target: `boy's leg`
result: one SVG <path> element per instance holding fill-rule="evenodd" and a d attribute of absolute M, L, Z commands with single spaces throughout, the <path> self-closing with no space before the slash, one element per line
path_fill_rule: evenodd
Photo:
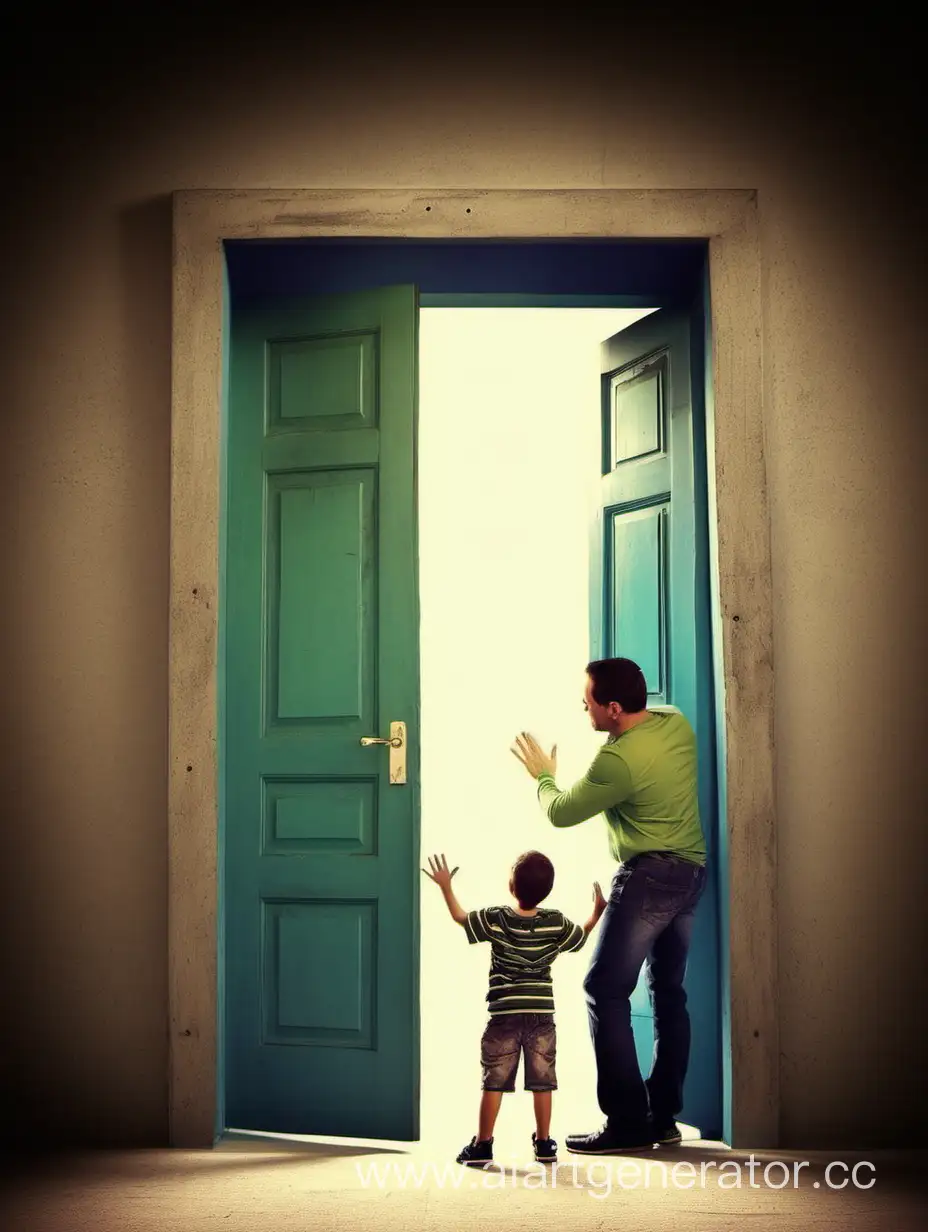
<path fill-rule="evenodd" d="M 523 1039 L 525 1070 L 525 1087 L 533 1093 L 537 1140 L 550 1138 L 550 1128 L 553 1091 L 557 1089 L 556 1065 L 556 1026 L 552 1016 L 544 1015 L 529 1020 Z"/>
<path fill-rule="evenodd" d="M 536 1135 L 538 1140 L 545 1140 L 550 1138 L 550 1130 L 552 1107 L 552 1091 L 533 1091 L 534 1108 L 536 1127 Z"/>
<path fill-rule="evenodd" d="M 500 1107 L 503 1093 L 515 1091 L 515 1079 L 520 1053 L 520 1028 L 518 1020 L 513 1016 L 502 1015 L 491 1017 L 483 1033 L 481 1044 L 481 1062 L 483 1074 L 483 1093 L 480 1106 L 478 1141 L 485 1141 L 491 1138 Z"/>
<path fill-rule="evenodd" d="M 483 1090 L 481 1099 L 479 1114 L 478 1141 L 487 1141 L 493 1137 L 494 1129 L 502 1101 L 503 1092 L 495 1090 Z"/>

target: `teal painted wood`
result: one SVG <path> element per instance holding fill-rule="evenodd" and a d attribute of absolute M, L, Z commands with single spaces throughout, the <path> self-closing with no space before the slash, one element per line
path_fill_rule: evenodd
<path fill-rule="evenodd" d="M 420 295 L 420 307 L 425 308 L 537 308 L 543 307 L 588 309 L 593 308 L 650 308 L 666 306 L 665 297 L 650 295 L 580 295 L 504 292 L 455 292 L 443 293 L 433 292 Z"/>
<path fill-rule="evenodd" d="M 591 657 L 625 656 L 637 660 L 646 673 L 650 705 L 672 704 L 684 712 L 696 729 L 700 764 L 700 808 L 709 851 L 709 881 L 697 917 L 686 983 L 694 1038 L 682 1117 L 710 1137 L 722 1133 L 722 1108 L 719 998 L 716 746 L 708 542 L 702 319 L 700 313 L 661 309 L 602 344 L 602 412 L 601 501 L 594 524 L 591 557 Z M 631 999 L 638 1056 L 650 1059 L 653 1042 L 653 1017 L 643 973 Z"/>
<path fill-rule="evenodd" d="M 219 608 L 221 616 L 225 614 L 227 601 L 228 461 L 229 387 L 230 365 L 230 289 L 227 267 L 223 264 L 221 361 L 219 490 L 220 496 L 219 536 Z M 217 869 L 217 941 L 216 1106 L 214 1112 L 214 1140 L 218 1141 L 225 1129 L 225 1033 L 224 1028 L 226 939 L 224 882 L 225 876 L 224 860 L 219 858 Z M 218 811 L 217 838 L 218 852 L 225 852 L 226 792 L 226 740 L 225 727 L 226 705 L 226 620 L 221 618 L 218 625 L 217 657 L 219 668 L 217 672 L 217 795 Z"/>
<path fill-rule="evenodd" d="M 419 1043 L 418 980 L 418 629 L 415 474 L 417 311 L 415 288 L 405 286 L 232 314 L 224 635 L 225 906 L 224 1089 L 226 1126 L 269 1131 L 409 1139 L 418 1137 Z M 387 748 L 360 746 L 361 736 L 386 736 L 394 719 L 408 723 L 408 784 L 389 785 Z"/>
<path fill-rule="evenodd" d="M 694 341 L 701 338 L 701 373 L 694 367 L 694 396 L 698 397 L 702 377 L 702 414 L 694 414 L 697 449 L 697 481 L 699 477 L 698 450 L 702 448 L 705 458 L 705 484 L 697 483 L 697 498 L 705 501 L 707 523 L 710 529 L 706 545 L 709 563 L 707 613 L 712 650 L 711 691 L 713 713 L 716 717 L 714 743 L 706 736 L 707 749 L 700 740 L 700 757 L 707 767 L 712 766 L 711 783 L 716 789 L 716 824 L 710 837 L 715 856 L 715 874 L 717 881 L 720 1041 L 720 1060 L 722 1091 L 722 1117 L 721 1136 L 726 1143 L 732 1140 L 731 1016 L 728 836 L 726 763 L 725 693 L 720 600 L 718 589 L 717 542 L 714 529 L 717 525 L 713 485 L 707 479 L 715 473 L 714 438 L 713 340 L 709 270 L 706 262 L 703 273 L 700 299 L 694 329 Z"/>

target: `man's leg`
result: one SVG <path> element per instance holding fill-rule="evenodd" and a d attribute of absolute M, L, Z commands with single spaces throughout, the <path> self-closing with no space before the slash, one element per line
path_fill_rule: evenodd
<path fill-rule="evenodd" d="M 695 877 L 691 902 L 678 913 L 654 942 L 652 953 L 647 965 L 647 979 L 654 1016 L 655 1046 L 651 1072 L 646 1083 L 653 1123 L 658 1131 L 670 1128 L 683 1107 L 683 1085 L 687 1070 L 690 1050 L 690 1024 L 684 980 L 694 921 L 694 909 L 704 887 L 705 875 L 701 870 Z"/>
<path fill-rule="evenodd" d="M 630 999 L 644 961 L 663 925 L 655 925 L 643 916 L 643 882 L 637 867 L 623 865 L 616 873 L 591 964 L 584 981 L 590 1026 L 597 1066 L 597 1098 L 609 1127 L 620 1134 L 644 1134 L 648 1120 L 648 1098 L 638 1063 L 631 1021 Z"/>

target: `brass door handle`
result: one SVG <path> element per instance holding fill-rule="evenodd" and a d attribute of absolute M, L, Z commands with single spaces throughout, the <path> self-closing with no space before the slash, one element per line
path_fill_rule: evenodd
<path fill-rule="evenodd" d="M 359 739 L 362 747 L 379 746 L 386 746 L 390 747 L 389 764 L 389 780 L 391 785 L 401 785 L 407 782 L 406 765 L 406 724 L 398 720 L 390 723 L 390 734 L 389 738 L 371 737 L 363 737 Z"/>

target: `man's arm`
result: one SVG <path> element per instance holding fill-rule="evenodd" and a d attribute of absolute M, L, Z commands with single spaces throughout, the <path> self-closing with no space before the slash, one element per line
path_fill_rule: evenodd
<path fill-rule="evenodd" d="M 607 747 L 600 750 L 586 774 L 565 792 L 559 790 L 551 772 L 543 769 L 538 776 L 538 800 L 554 827 L 563 828 L 573 826 L 599 814 L 628 798 L 632 790 L 631 776 L 625 760 Z"/>

